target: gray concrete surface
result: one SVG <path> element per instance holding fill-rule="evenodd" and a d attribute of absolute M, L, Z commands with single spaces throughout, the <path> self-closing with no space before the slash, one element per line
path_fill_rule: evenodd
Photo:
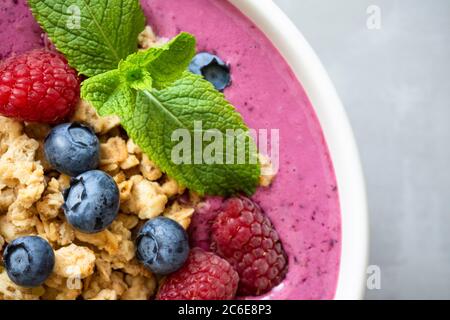
<path fill-rule="evenodd" d="M 317 52 L 335 84 L 349 115 L 359 147 L 367 181 L 369 204 L 371 216 L 371 248 L 370 263 L 381 267 L 381 290 L 367 290 L 366 299 L 450 299 L 450 73 L 450 0 L 425 1 L 419 0 L 274 0 L 294 21 Z M 366 23 L 369 16 L 366 11 L 370 5 L 377 5 L 381 11 L 381 29 L 369 30 Z"/>

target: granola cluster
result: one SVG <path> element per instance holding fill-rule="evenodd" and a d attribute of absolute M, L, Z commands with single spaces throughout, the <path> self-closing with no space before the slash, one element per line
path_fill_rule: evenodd
<path fill-rule="evenodd" d="M 72 120 L 88 124 L 95 130 L 101 143 L 101 159 L 100 168 L 112 176 L 119 186 L 121 206 L 119 216 L 108 229 L 96 234 L 85 234 L 74 229 L 66 221 L 62 208 L 64 202 L 63 191 L 70 185 L 70 177 L 52 170 L 45 161 L 42 149 L 44 140 L 50 129 L 47 125 L 22 123 L 5 117 L 0 117 L 0 251 L 6 243 L 18 237 L 28 235 L 38 235 L 48 240 L 55 252 L 55 266 L 52 276 L 39 288 L 30 289 L 19 287 L 10 281 L 4 268 L 0 267 L 0 299 L 75 299 L 79 298 L 99 300 L 124 299 L 148 299 L 154 295 L 157 283 L 155 276 L 138 262 L 135 255 L 134 235 L 145 221 L 160 215 L 164 215 L 179 222 L 183 227 L 187 228 L 199 197 L 189 193 L 174 180 L 165 175 L 126 135 L 119 125 L 119 119 L 112 117 L 99 117 L 88 103 L 81 101 Z"/>

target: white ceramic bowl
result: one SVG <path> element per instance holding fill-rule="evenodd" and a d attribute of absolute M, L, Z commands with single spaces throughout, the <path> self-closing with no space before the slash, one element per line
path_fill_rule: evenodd
<path fill-rule="evenodd" d="M 342 104 L 332 83 L 324 68 L 313 50 L 300 32 L 285 14 L 270 0 L 229 0 L 256 24 L 275 45 L 291 67 L 304 88 L 315 109 L 323 130 L 328 145 L 335 170 L 339 192 L 342 220 L 342 249 L 338 284 L 335 299 L 362 299 L 364 293 L 368 255 L 368 214 L 364 180 L 358 152 L 351 127 Z"/>

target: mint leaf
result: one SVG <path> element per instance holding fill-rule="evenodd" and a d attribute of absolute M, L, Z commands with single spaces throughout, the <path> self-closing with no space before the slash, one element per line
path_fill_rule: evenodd
<path fill-rule="evenodd" d="M 256 147 L 240 115 L 211 84 L 199 76 L 186 72 L 171 86 L 161 90 L 152 89 L 138 90 L 129 87 L 123 80 L 120 72 L 113 71 L 84 81 L 82 88 L 82 97 L 91 102 L 100 114 L 104 116 L 114 114 L 121 118 L 121 123 L 129 135 L 160 168 L 183 185 L 200 194 L 219 195 L 227 196 L 241 192 L 251 194 L 255 191 L 260 172 L 260 167 L 256 160 Z M 199 164 L 194 164 L 195 157 L 198 153 L 192 144 L 190 150 L 192 163 L 174 163 L 173 153 L 179 142 L 173 140 L 172 133 L 180 129 L 185 129 L 193 140 L 196 134 L 210 134 L 212 130 L 225 136 L 221 144 L 224 150 L 214 155 L 219 159 L 223 159 L 223 163 L 205 163 L 206 158 Z M 227 133 L 229 129 L 241 131 L 230 146 L 226 147 Z M 244 150 L 245 162 L 239 165 L 238 158 L 241 150 Z M 208 150 L 209 142 L 201 142 L 201 150 Z M 202 120 L 202 128 L 200 131 L 194 122 Z M 233 163 L 227 164 L 227 158 Z"/>
<path fill-rule="evenodd" d="M 196 39 L 189 33 L 182 32 L 166 44 L 160 47 L 154 47 L 142 52 L 138 52 L 128 57 L 125 62 L 129 69 L 138 68 L 148 72 L 152 79 L 152 86 L 157 89 L 164 89 L 180 78 L 189 65 L 196 52 Z"/>
<path fill-rule="evenodd" d="M 133 88 L 137 90 L 144 89 L 148 89 L 152 88 L 153 84 L 153 80 L 149 72 L 142 67 L 143 66 L 133 64 L 128 61 L 121 61 L 119 64 L 119 69 L 120 73 L 126 84 Z"/>
<path fill-rule="evenodd" d="M 196 39 L 189 33 L 182 32 L 167 43 L 160 47 L 155 47 L 129 55 L 125 60 L 120 62 L 117 70 L 113 70 L 99 75 L 92 79 L 88 79 L 84 82 L 84 86 L 89 88 L 91 102 L 98 108 L 108 108 L 103 104 L 111 102 L 115 102 L 116 99 L 111 99 L 110 95 L 117 93 L 121 90 L 127 90 L 129 87 L 138 90 L 150 89 L 154 86 L 157 89 L 162 89 L 172 84 L 184 74 L 192 58 L 195 54 Z M 166 71 L 163 70 L 165 65 Z"/>
<path fill-rule="evenodd" d="M 117 68 L 120 61 L 137 50 L 137 36 L 144 29 L 145 19 L 138 0 L 112 0 L 104 1 L 82 0 L 28 0 L 29 5 L 35 17 L 60 52 L 62 52 L 68 60 L 70 65 L 75 68 L 78 72 L 87 76 L 93 76 Z"/>
<path fill-rule="evenodd" d="M 125 118 L 123 112 L 126 112 L 126 108 L 120 107 L 128 105 L 132 106 L 135 102 L 132 96 L 132 89 L 122 81 L 119 70 L 113 70 L 85 80 L 82 85 L 82 90 L 81 97 L 89 101 L 99 112 L 101 110 L 103 114 L 111 114 L 117 112 L 118 117 Z"/>

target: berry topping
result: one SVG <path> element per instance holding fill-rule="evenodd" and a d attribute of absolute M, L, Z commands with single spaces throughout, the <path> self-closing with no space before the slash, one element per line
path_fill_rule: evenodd
<path fill-rule="evenodd" d="M 58 171 L 71 176 L 75 176 L 87 171 L 95 169 L 98 167 L 100 155 L 100 145 L 97 137 L 92 129 L 79 123 L 65 123 L 57 126 L 53 128 L 45 140 L 44 150 L 46 158 L 50 164 Z"/>
<path fill-rule="evenodd" d="M 212 83 L 217 90 L 222 91 L 231 84 L 230 67 L 220 58 L 207 52 L 203 52 L 197 54 L 193 59 L 190 64 L 189 69 L 192 73 L 196 74 L 201 75 L 208 81 Z"/>
<path fill-rule="evenodd" d="M 278 235 L 268 217 L 264 215 L 260 207 L 251 200 L 244 197 L 226 199 L 221 211 L 214 220 L 211 230 L 211 249 L 230 263 L 240 275 L 238 294 L 244 296 L 260 295 L 267 292 L 282 281 L 287 271 L 287 259 Z"/>
<path fill-rule="evenodd" d="M 49 123 L 58 123 L 68 118 L 73 111 L 77 102 L 79 99 L 80 81 L 75 70 L 68 65 L 66 59 L 60 54 L 53 52 L 40 49 L 28 52 L 18 56 L 9 58 L 3 61 L 0 65 L 0 114 L 26 121 Z"/>
<path fill-rule="evenodd" d="M 157 295 L 157 300 L 225 300 L 234 299 L 239 280 L 238 275 L 228 262 L 213 253 L 205 251 L 199 248 L 193 248 L 185 264 L 181 269 L 167 277 L 160 289 Z"/>
<path fill-rule="evenodd" d="M 67 219 L 70 224 L 80 231 L 86 233 L 94 233 L 102 231 L 110 225 L 117 216 L 119 208 L 120 202 L 119 190 L 113 178 L 104 172 L 99 170 L 92 170 L 84 173 L 72 179 L 70 188 L 65 191 L 64 196 L 65 201 L 63 208 Z"/>
<path fill-rule="evenodd" d="M 183 266 L 189 254 L 189 246 L 187 233 L 178 223 L 171 219 L 163 217 L 157 217 L 146 222 L 140 231 L 136 238 L 137 258 L 149 269 L 155 274 L 164 275 L 174 272 Z"/>
<path fill-rule="evenodd" d="M 8 244 L 3 254 L 3 259 L 9 278 L 16 284 L 23 287 L 37 287 L 44 283 L 47 278 L 49 277 L 53 270 L 55 262 L 55 256 L 52 248 L 48 242 L 42 238 L 35 236 L 27 236 L 25 237 L 17 238 Z"/>

